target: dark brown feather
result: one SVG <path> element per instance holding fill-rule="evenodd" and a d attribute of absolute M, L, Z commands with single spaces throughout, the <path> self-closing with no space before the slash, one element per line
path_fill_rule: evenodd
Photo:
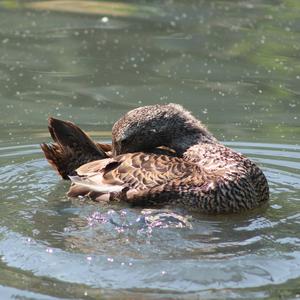
<path fill-rule="evenodd" d="M 108 157 L 102 147 L 107 148 L 108 146 L 100 144 L 96 145 L 81 129 L 71 122 L 63 121 L 53 118 L 49 118 L 48 128 L 51 136 L 55 143 L 51 144 L 42 143 L 41 147 L 47 159 L 54 169 L 60 174 L 63 179 L 69 179 L 67 175 L 73 175 L 75 170 L 80 166 L 88 162 L 99 159 Z"/>

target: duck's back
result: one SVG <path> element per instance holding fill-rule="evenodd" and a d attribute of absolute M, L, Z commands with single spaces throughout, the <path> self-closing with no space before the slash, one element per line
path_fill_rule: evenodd
<path fill-rule="evenodd" d="M 215 147 L 207 145 L 198 153 L 200 160 L 196 160 L 195 154 L 191 160 L 187 157 L 181 158 L 142 152 L 125 154 L 112 158 L 92 162 L 82 166 L 77 171 L 78 177 L 72 179 L 75 184 L 70 188 L 69 196 L 87 195 L 96 200 L 100 201 L 104 200 L 108 201 L 117 200 L 128 202 L 134 205 L 146 206 L 170 204 L 183 206 L 190 209 L 210 213 L 236 212 L 242 210 L 251 209 L 260 205 L 268 199 L 268 187 L 265 177 L 259 168 L 247 158 L 222 145 Z M 80 185 L 84 189 L 79 189 Z"/>

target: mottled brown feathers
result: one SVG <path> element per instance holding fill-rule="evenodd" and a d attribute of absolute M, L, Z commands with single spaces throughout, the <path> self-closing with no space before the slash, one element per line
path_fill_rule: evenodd
<path fill-rule="evenodd" d="M 142 107 L 129 112 L 118 121 L 113 128 L 113 145 L 95 143 L 80 129 L 72 123 L 50 118 L 49 123 L 49 131 L 55 143 L 41 145 L 47 159 L 63 178 L 71 178 L 72 184 L 68 193 L 69 197 L 87 196 L 96 201 L 125 201 L 133 205 L 152 206 L 158 206 L 166 204 L 180 205 L 195 210 L 211 213 L 235 212 L 256 207 L 269 200 L 269 190 L 267 181 L 262 171 L 254 163 L 244 156 L 219 143 L 205 127 L 194 117 L 179 105 L 169 104 Z"/>

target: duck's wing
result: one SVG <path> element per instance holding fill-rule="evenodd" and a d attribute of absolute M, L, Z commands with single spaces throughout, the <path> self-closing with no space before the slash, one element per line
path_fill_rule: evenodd
<path fill-rule="evenodd" d="M 130 153 L 107 159 L 95 161 L 89 163 L 82 166 L 76 170 L 78 176 L 71 176 L 73 184 L 67 194 L 72 197 L 82 195 L 89 195 L 92 199 L 99 200 L 115 200 L 117 199 L 137 204 L 141 204 L 145 205 L 148 200 L 152 203 L 167 200 L 166 198 L 171 197 L 188 187 L 189 182 L 196 181 L 199 185 L 206 180 L 207 174 L 195 164 L 183 160 L 183 159 L 166 155 L 158 155 L 150 153 Z"/>
<path fill-rule="evenodd" d="M 91 161 L 106 158 L 108 157 L 107 150 L 109 151 L 112 149 L 106 144 L 96 144 L 77 126 L 71 122 L 61 120 L 53 118 L 49 118 L 48 125 L 49 132 L 54 142 L 49 144 L 43 143 L 41 147 L 48 161 L 58 172 L 64 179 L 69 179 L 68 176 L 74 174 L 75 169 L 81 165 Z"/>

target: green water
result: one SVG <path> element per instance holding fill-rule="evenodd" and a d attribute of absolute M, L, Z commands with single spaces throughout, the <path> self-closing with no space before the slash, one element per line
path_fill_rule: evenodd
<path fill-rule="evenodd" d="M 2 299 L 249 299 L 295 299 L 300 297 L 300 20 L 300 4 L 299 0 L 255 1 L 130 1 L 121 3 L 94 1 L 44 1 L 0 2 L 0 294 Z M 125 205 L 98 205 L 80 200 L 69 200 L 65 195 L 70 183 L 61 181 L 46 162 L 39 148 L 41 142 L 50 141 L 47 129 L 47 119 L 49 115 L 74 121 L 98 140 L 109 141 L 111 126 L 126 111 L 142 105 L 172 102 L 181 103 L 205 123 L 218 139 L 250 157 L 261 165 L 270 183 L 271 197 L 270 207 L 237 216 L 203 216 L 180 210 L 155 210 L 131 208 Z"/>

